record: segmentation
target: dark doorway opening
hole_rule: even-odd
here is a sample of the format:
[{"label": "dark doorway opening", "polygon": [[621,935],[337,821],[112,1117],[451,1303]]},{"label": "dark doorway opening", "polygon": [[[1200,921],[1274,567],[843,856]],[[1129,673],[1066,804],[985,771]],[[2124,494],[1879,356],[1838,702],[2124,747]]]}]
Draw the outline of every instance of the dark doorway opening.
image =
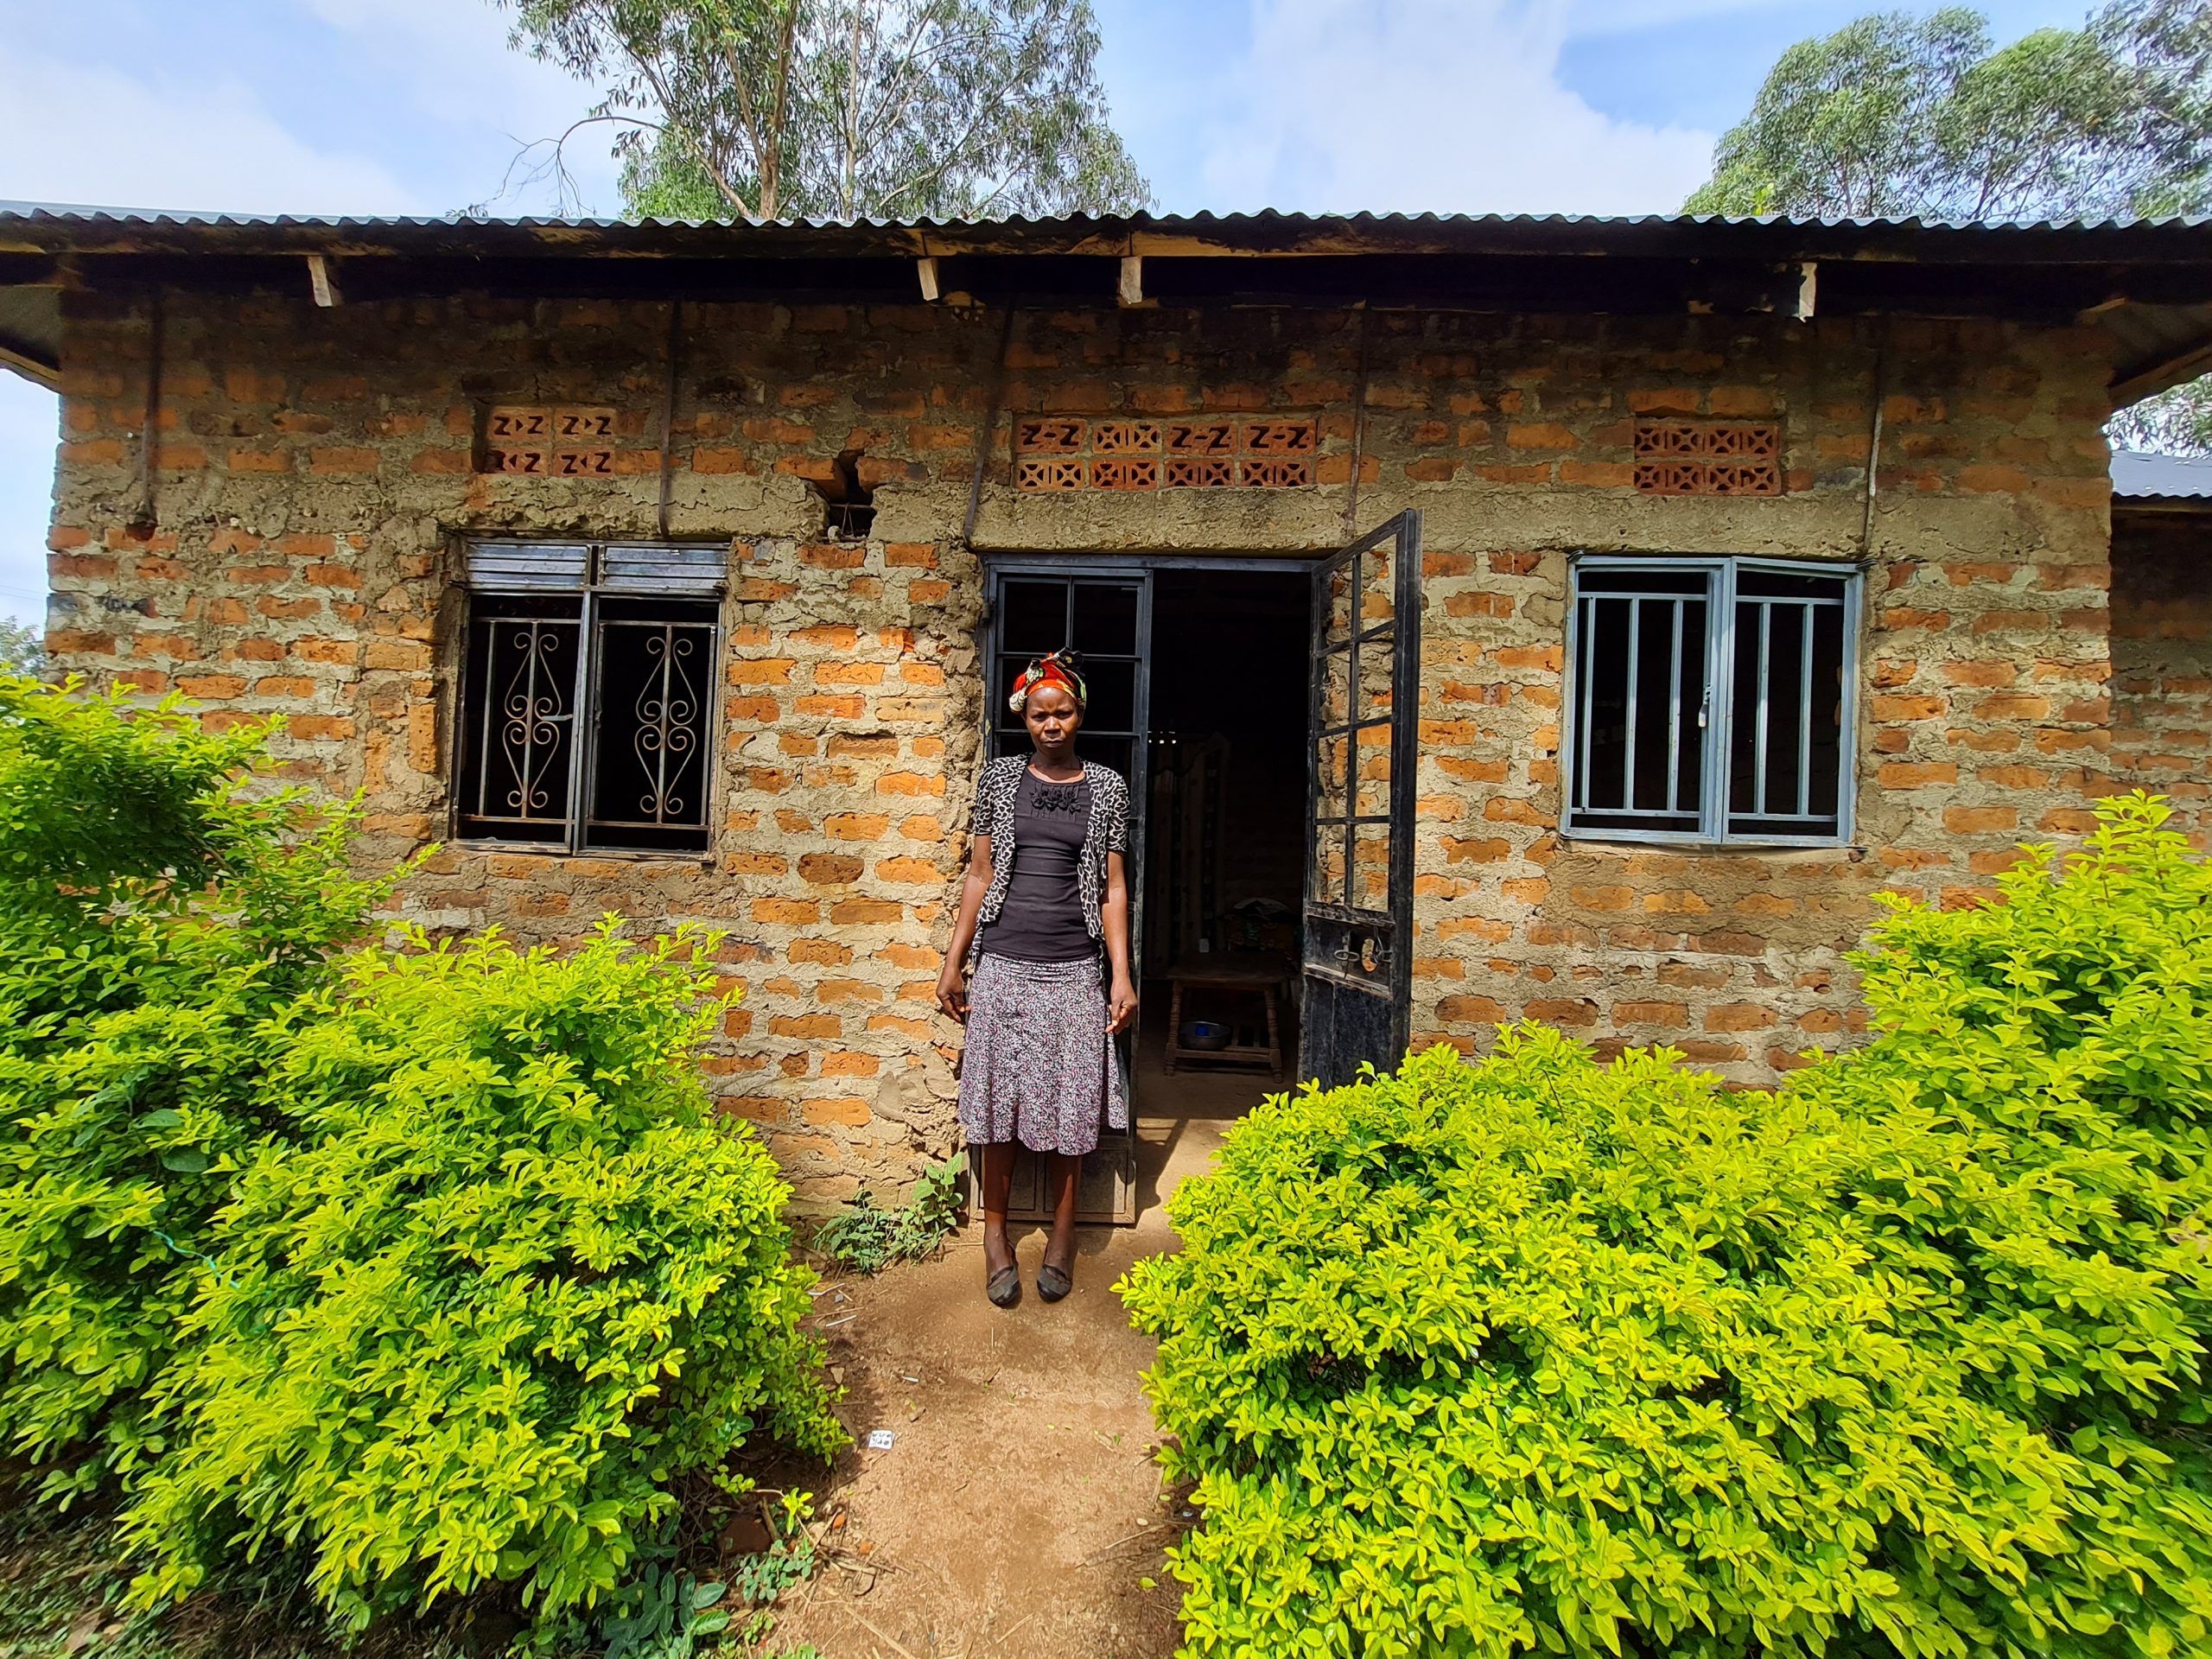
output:
[{"label": "dark doorway opening", "polygon": [[1141,864],[1141,1017],[1135,1056],[1140,1119],[1153,1125],[1236,1117],[1288,1082],[1298,1055],[1295,1007],[1308,804],[1305,742],[1309,706],[1311,573],[1296,565],[1280,570],[1164,569],[1155,571],[1149,659],[1144,858]]}]

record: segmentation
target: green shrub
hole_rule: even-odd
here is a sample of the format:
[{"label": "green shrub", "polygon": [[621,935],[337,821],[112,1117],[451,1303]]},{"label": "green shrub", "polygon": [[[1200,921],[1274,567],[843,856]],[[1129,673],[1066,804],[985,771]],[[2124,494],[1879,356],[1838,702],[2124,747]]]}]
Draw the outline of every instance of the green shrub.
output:
[{"label": "green shrub", "polygon": [[136,1467],[161,1446],[143,1406],[145,1388],[172,1351],[178,1319],[206,1279],[209,1221],[251,1146],[291,1128],[264,1082],[278,1047],[270,1019],[326,976],[331,950],[358,935],[390,881],[354,880],[345,865],[350,814],[315,815],[299,792],[261,789],[250,778],[265,734],[257,727],[211,736],[173,704],[131,713],[119,702],[0,677],[0,1449],[48,1468],[43,1491],[60,1500]]},{"label": "green shrub", "polygon": [[1176,1550],[1188,1655],[1856,1654],[2054,1656],[2195,1653],[2212,1649],[2212,1470],[2202,1395],[2212,1219],[2212,875],[2141,798],[2107,804],[2089,848],[2057,874],[2040,855],[2004,880],[2001,906],[1939,913],[1898,903],[1861,964],[1878,1039],[1856,1055],[1806,1068],[1777,1093],[1728,1093],[1662,1050],[1601,1065],[1555,1032],[1516,1028],[1478,1064],[1437,1049],[1390,1077],[1272,1103],[1231,1133],[1213,1176],[1185,1184],[1170,1205],[1184,1250],[1139,1264],[1121,1287],[1138,1325],[1162,1339],[1149,1385],[1175,1475],[1193,1478],[1205,1524]]},{"label": "green shrub", "polygon": [[812,1242],[816,1249],[846,1269],[865,1274],[877,1274],[893,1263],[929,1256],[957,1224],[964,1189],[967,1164],[964,1155],[957,1155],[923,1172],[906,1205],[894,1211],[880,1207],[866,1190],[817,1228]]},{"label": "green shrub", "polygon": [[811,1274],[790,1262],[785,1185],[757,1140],[714,1115],[691,1062],[694,1046],[725,1007],[697,935],[629,947],[605,930],[572,955],[518,951],[499,938],[357,954],[340,984],[308,995],[283,1017],[286,1045],[268,1080],[303,1137],[248,1164],[213,1232],[220,1272],[184,1323],[184,1349],[153,1391],[172,1439],[164,1457],[136,1483],[124,1537],[156,1561],[134,1590],[141,1604],[188,1592],[225,1560],[294,1547],[307,1555],[310,1588],[345,1623],[497,1580],[514,1581],[541,1617],[591,1601],[621,1581],[626,1563],[676,1503],[670,1482],[715,1466],[757,1431],[824,1454],[842,1440],[818,1376],[818,1345],[798,1330]]}]

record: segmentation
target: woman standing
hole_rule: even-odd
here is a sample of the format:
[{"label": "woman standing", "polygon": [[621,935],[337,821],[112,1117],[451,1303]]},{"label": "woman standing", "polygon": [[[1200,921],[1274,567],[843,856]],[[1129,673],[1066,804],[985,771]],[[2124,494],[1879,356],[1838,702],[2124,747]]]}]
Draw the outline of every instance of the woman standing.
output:
[{"label": "woman standing", "polygon": [[1009,705],[1022,715],[1034,753],[993,760],[981,775],[971,829],[972,852],[937,997],[942,1009],[966,1026],[957,1112],[968,1142],[982,1148],[987,1296],[1006,1307],[1020,1300],[1020,1274],[1006,1229],[1016,1142],[1050,1159],[1046,1186],[1054,1218],[1037,1286],[1046,1302],[1062,1299],[1072,1287],[1074,1217],[1083,1157],[1096,1147],[1102,1121],[1125,1128],[1128,1110],[1111,1037],[1131,1026],[1138,1006],[1131,971],[1124,849],[1129,797],[1121,776],[1073,754],[1087,696],[1073,652],[1057,652],[1032,664],[1014,683]]}]

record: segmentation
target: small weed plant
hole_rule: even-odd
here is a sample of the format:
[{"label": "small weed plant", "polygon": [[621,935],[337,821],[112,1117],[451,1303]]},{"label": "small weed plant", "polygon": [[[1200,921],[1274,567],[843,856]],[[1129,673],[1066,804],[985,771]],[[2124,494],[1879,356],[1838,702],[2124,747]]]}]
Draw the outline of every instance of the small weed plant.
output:
[{"label": "small weed plant", "polygon": [[2212,1451],[2202,1385],[2212,1313],[2212,876],[2150,799],[2109,802],[2083,852],[2058,867],[2041,850],[2002,879],[2001,903],[1944,912],[1897,901],[1859,963],[1878,1037],[1862,1051],[1802,1069],[1779,1092],[1732,1093],[1662,1050],[1600,1064],[1555,1032],[1520,1027],[1477,1064],[1436,1049],[1389,1076],[1273,1102],[1232,1132],[1213,1175],[1185,1184],[1170,1205],[1184,1249],[1138,1265],[1121,1287],[1138,1325],[1161,1339],[1149,1384],[1175,1476],[1193,1478],[1205,1524],[1174,1552],[1188,1656],[1615,1655],[2177,1656],[2212,1651]]},{"label": "small weed plant", "polygon": [[956,1156],[927,1169],[918,1180],[907,1206],[896,1210],[884,1209],[865,1191],[819,1227],[812,1243],[820,1252],[849,1271],[872,1275],[899,1262],[923,1259],[931,1254],[958,1223],[966,1166],[964,1157]]}]

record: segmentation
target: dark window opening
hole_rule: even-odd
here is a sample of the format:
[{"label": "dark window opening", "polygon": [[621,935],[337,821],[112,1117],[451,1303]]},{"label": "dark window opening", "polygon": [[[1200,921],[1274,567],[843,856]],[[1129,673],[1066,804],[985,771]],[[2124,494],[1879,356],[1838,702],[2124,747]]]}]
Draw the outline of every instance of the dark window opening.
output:
[{"label": "dark window opening", "polygon": [[[503,545],[470,549],[473,588],[462,671],[455,830],[459,839],[532,843],[556,849],[693,853],[708,848],[719,601],[703,589],[720,579],[715,550],[650,548],[545,550]],[[500,592],[500,588],[570,588],[571,592]]]},{"label": "dark window opening", "polygon": [[1577,567],[1574,585],[1573,697],[1567,753],[1569,830],[1643,839],[1774,842],[1837,840],[1848,835],[1847,730],[1857,576],[1850,572],[1783,570],[1744,562],[1684,562],[1669,566],[1590,559]]},{"label": "dark window opening", "polygon": [[830,480],[815,485],[824,502],[824,533],[836,540],[865,540],[872,531],[875,512],[873,489],[863,482],[859,474],[860,450],[841,451],[833,462],[834,474]]}]

